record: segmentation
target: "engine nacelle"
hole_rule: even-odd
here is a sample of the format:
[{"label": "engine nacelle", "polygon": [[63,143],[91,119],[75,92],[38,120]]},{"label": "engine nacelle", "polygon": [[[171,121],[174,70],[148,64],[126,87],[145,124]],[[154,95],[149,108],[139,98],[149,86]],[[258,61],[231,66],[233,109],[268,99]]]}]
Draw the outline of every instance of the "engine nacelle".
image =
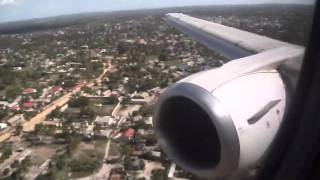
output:
[{"label": "engine nacelle", "polygon": [[174,160],[179,166],[199,176],[215,178],[234,178],[239,179],[243,177],[261,161],[278,131],[280,125],[283,117],[286,103],[286,97],[285,86],[279,74],[276,70],[268,70],[251,73],[241,74],[236,74],[225,68],[219,68],[198,73],[186,78],[167,88],[160,98],[155,112],[154,121],[155,130],[161,146],[170,159]]}]

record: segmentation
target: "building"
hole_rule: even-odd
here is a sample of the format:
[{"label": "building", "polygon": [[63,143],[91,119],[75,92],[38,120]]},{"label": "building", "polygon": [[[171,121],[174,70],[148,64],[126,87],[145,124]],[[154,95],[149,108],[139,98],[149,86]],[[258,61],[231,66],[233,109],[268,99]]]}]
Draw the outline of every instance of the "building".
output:
[{"label": "building", "polygon": [[160,158],[161,156],[161,152],[155,151],[151,151],[152,156]]},{"label": "building", "polygon": [[114,122],[113,118],[110,116],[97,116],[95,120],[94,119],[94,124],[97,126],[102,127],[106,127],[112,125]]},{"label": "building", "polygon": [[153,117],[151,116],[146,118],[145,119],[145,123],[149,125],[153,126]]},{"label": "building", "polygon": [[27,102],[23,103],[23,108],[28,109],[32,108],[34,105],[34,103],[32,102]]},{"label": "building", "polygon": [[5,109],[7,105],[8,107],[9,103],[6,101],[0,101],[0,109]]},{"label": "building", "polygon": [[8,126],[6,123],[0,123],[0,131],[6,129]]},{"label": "building", "polygon": [[23,90],[23,94],[25,95],[32,94],[37,92],[37,90],[33,88],[27,88]]},{"label": "building", "polygon": [[135,130],[131,128],[129,128],[125,130],[122,135],[124,136],[122,137],[129,139],[130,141],[133,137],[135,133]]},{"label": "building", "polygon": [[131,104],[142,104],[146,103],[146,99],[142,98],[135,97],[137,98],[132,98],[130,101]]},{"label": "building", "polygon": [[24,123],[25,122],[25,118],[24,118],[23,114],[20,114],[16,115],[7,120],[7,122],[10,126],[14,126],[18,124]]},{"label": "building", "polygon": [[20,110],[20,106],[19,106],[18,102],[14,102],[7,105],[7,106],[9,110],[14,111],[19,111]]},{"label": "building", "polygon": [[54,86],[50,89],[50,93],[55,94],[57,94],[63,90],[61,86]]}]

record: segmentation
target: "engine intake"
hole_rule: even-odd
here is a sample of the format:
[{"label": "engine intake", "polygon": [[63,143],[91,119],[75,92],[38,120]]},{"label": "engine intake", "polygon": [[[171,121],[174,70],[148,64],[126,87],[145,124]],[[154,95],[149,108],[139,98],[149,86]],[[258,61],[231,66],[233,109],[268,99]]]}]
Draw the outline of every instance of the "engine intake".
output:
[{"label": "engine intake", "polygon": [[[158,136],[161,147],[165,151],[169,158],[174,160],[177,164],[188,171],[200,176],[214,178],[238,178],[247,175],[250,169],[254,168],[262,159],[277,132],[282,118],[285,105],[285,90],[281,78],[277,72],[265,72],[248,74],[234,78],[226,83],[222,83],[217,87],[209,83],[197,82],[212,73],[211,71],[196,74],[177,83],[166,89],[160,98],[154,116],[154,123],[156,135]],[[250,121],[247,121],[254,118],[255,122]]]}]

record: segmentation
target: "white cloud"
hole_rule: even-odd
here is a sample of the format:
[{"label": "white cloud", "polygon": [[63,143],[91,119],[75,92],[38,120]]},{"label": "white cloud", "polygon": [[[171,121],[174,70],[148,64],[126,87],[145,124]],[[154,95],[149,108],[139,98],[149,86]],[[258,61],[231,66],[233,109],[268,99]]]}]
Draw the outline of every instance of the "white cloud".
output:
[{"label": "white cloud", "polygon": [[0,0],[0,6],[10,5],[14,5],[17,4],[17,0]]}]

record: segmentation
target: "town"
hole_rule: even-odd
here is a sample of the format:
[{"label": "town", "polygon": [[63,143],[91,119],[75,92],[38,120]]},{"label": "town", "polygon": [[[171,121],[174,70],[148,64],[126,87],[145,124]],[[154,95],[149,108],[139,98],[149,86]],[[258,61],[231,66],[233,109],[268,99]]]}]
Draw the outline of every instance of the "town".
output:
[{"label": "town", "polygon": [[[109,16],[88,23],[25,33],[0,35],[0,179],[77,179],[81,180],[100,179],[150,179],[154,180],[173,179],[198,179],[195,176],[183,170],[168,159],[161,149],[153,131],[153,109],[160,94],[173,83],[193,73],[220,66],[229,60],[207,49],[168,25],[162,18],[163,14],[130,14]],[[233,15],[217,16],[203,14],[199,15],[213,21],[237,27],[244,26],[265,34],[269,33],[279,38],[288,38],[282,34],[291,20],[279,20],[273,16],[262,21],[258,18],[244,21],[252,26],[241,24]],[[293,39],[302,44],[303,37]],[[270,32],[268,28],[273,30],[276,26],[278,33]],[[287,12],[286,17],[293,16]]]}]

